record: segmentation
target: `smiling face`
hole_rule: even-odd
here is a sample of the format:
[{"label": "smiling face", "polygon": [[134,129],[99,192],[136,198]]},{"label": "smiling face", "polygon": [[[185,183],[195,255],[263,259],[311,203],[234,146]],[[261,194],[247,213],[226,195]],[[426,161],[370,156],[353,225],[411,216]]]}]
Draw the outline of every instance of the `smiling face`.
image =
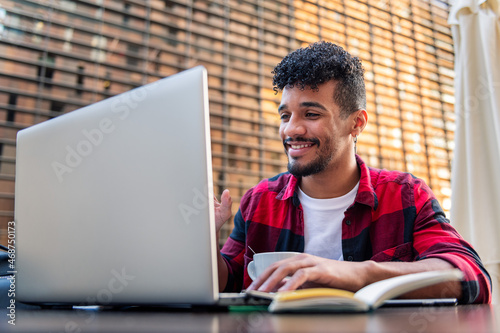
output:
[{"label": "smiling face", "polygon": [[298,177],[305,177],[323,172],[327,170],[334,170],[338,162],[348,154],[353,154],[352,135],[352,117],[340,117],[341,110],[333,99],[333,92],[335,88],[335,81],[329,81],[318,86],[318,90],[313,90],[309,88],[302,90],[296,87],[285,87],[279,109],[281,123],[279,132],[288,158],[288,171]]}]

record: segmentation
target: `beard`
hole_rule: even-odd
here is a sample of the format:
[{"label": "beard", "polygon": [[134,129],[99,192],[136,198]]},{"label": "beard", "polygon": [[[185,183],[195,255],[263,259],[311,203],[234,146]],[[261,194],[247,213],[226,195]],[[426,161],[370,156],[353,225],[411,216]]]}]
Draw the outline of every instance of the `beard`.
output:
[{"label": "beard", "polygon": [[[316,155],[314,159],[308,163],[304,164],[299,162],[302,157],[296,158],[291,158],[286,151],[288,158],[288,163],[287,167],[289,172],[297,178],[301,177],[305,177],[316,174],[320,173],[326,169],[333,158],[334,154],[336,150],[331,143],[331,138],[325,141],[324,145],[320,145],[319,140],[315,138],[313,139],[300,139],[294,139],[294,141],[314,142],[318,149]],[[283,143],[286,144],[287,140]]]}]

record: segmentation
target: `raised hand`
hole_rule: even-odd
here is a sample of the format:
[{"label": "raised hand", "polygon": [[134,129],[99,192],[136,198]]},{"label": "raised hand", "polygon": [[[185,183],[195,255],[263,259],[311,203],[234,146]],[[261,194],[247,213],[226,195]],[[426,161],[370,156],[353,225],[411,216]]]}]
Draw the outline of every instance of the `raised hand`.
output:
[{"label": "raised hand", "polygon": [[215,215],[216,229],[217,233],[221,229],[223,225],[231,216],[231,212],[232,200],[228,188],[222,192],[220,203],[214,194],[214,198]]}]

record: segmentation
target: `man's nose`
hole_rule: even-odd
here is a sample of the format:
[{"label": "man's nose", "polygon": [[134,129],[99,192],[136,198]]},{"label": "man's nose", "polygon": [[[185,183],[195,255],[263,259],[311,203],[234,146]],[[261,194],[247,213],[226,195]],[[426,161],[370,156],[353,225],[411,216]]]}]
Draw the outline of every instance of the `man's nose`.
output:
[{"label": "man's nose", "polygon": [[291,116],[288,122],[284,124],[284,128],[283,133],[286,137],[288,137],[292,138],[300,136],[304,136],[306,132],[306,128],[304,123],[303,120],[296,116]]}]

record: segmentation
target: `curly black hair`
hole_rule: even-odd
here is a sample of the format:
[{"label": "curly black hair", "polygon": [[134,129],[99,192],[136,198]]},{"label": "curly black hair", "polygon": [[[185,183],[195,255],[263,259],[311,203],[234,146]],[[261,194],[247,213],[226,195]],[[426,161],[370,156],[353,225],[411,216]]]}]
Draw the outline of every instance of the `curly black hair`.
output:
[{"label": "curly black hair", "polygon": [[341,110],[341,115],[345,118],[355,111],[366,108],[366,93],[364,81],[364,71],[359,57],[354,57],[338,45],[328,42],[322,41],[311,44],[307,47],[298,49],[287,55],[272,71],[273,76],[273,90],[277,93],[287,87],[297,87],[302,90],[308,87],[316,91],[319,85],[331,80],[336,80],[337,84],[333,94],[334,101],[338,104]]}]

